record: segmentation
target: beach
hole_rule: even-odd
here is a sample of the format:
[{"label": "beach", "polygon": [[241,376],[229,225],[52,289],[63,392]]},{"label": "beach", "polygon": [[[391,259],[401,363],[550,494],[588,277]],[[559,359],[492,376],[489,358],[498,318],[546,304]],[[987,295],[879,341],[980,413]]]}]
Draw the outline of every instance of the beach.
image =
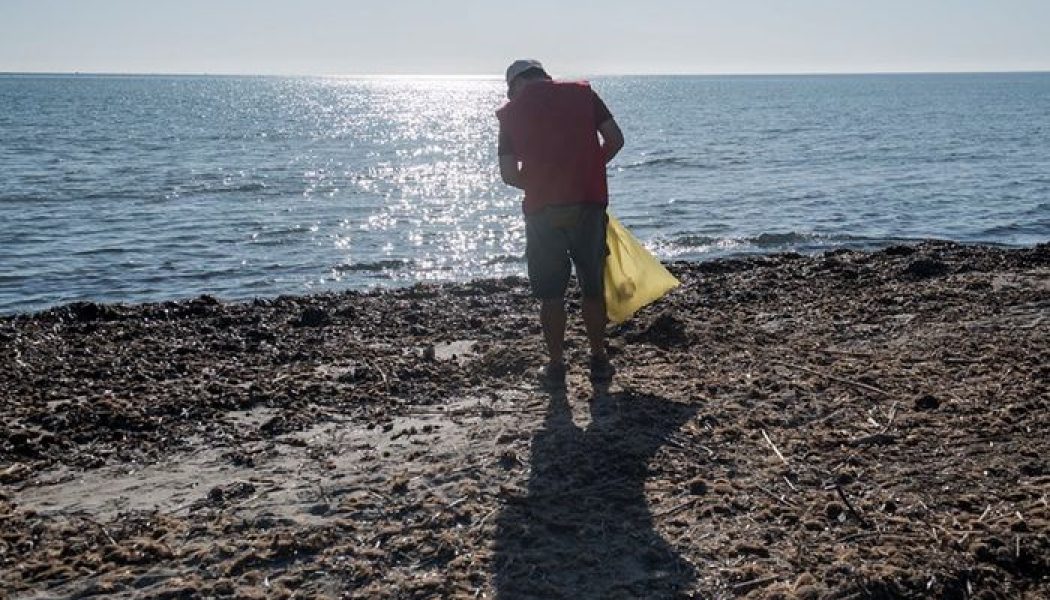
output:
[{"label": "beach", "polygon": [[522,277],[229,302],[211,297],[133,305],[78,303],[0,320],[0,597],[251,598],[1050,598],[1050,411],[1050,244],[1016,249],[928,241],[868,252],[842,249],[812,256],[790,253],[669,264],[684,285],[610,333],[610,352],[619,372],[611,389],[594,391],[585,378],[586,352],[577,299],[570,301],[569,391],[553,397],[534,386],[531,372],[544,361],[536,306]]}]

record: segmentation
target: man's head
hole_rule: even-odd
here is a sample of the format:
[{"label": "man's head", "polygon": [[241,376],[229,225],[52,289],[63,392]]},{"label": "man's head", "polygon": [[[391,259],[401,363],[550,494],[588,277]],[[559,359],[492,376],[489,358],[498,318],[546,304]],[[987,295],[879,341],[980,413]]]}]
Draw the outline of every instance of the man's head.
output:
[{"label": "man's head", "polygon": [[508,98],[514,98],[520,90],[531,81],[540,80],[550,80],[551,78],[539,61],[531,59],[521,59],[513,62],[508,68],[506,72],[506,80],[508,88],[507,94]]}]

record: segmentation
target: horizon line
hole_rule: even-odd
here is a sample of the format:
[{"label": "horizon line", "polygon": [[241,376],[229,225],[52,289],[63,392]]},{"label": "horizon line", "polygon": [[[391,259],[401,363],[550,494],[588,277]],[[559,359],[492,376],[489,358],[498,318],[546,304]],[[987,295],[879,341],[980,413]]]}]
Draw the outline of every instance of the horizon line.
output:
[{"label": "horizon line", "polygon": [[[0,71],[0,76],[67,76],[110,77],[291,77],[351,79],[434,80],[493,80],[502,81],[503,75],[486,73],[436,74],[404,73],[351,73],[347,74],[267,73],[163,71],[153,72],[121,71]],[[831,76],[896,75],[973,75],[996,74],[1039,74],[1050,73],[1050,68],[1041,69],[963,70],[920,70],[824,71],[784,71],[700,72],[680,71],[658,72],[640,72],[570,73],[567,77],[702,77]]]}]

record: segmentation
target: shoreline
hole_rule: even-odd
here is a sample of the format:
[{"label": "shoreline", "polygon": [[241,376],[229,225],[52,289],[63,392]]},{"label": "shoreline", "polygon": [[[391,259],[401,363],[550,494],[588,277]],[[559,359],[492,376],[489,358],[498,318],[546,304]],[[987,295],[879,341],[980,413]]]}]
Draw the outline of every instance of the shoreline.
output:
[{"label": "shoreline", "polygon": [[[466,280],[438,280],[426,281],[392,280],[392,284],[381,282],[369,285],[339,289],[326,289],[314,292],[291,293],[285,292],[262,296],[226,296],[211,293],[138,301],[94,300],[77,300],[61,301],[43,308],[24,310],[0,311],[0,321],[23,318],[32,318],[58,310],[69,309],[74,306],[85,307],[91,305],[104,312],[111,308],[118,311],[158,305],[171,306],[175,304],[191,302],[205,298],[204,302],[231,305],[273,301],[282,298],[300,299],[315,296],[350,295],[374,295],[417,287],[435,287],[470,285],[474,283],[506,280],[513,281],[525,278],[523,273]],[[825,248],[812,248],[771,252],[762,250],[742,251],[699,259],[681,259],[669,260],[661,259],[662,263],[674,269],[689,269],[694,265],[750,260],[763,257],[796,256],[812,259],[818,258],[830,253],[853,252],[876,254],[891,248],[912,248],[927,245],[956,245],[960,247],[994,250],[1033,250],[1047,243],[1025,244],[999,243],[986,241],[971,242],[943,239],[901,239],[879,241],[872,246],[866,243],[848,244]]]},{"label": "shoreline", "polygon": [[1,420],[0,425],[0,586],[16,597],[70,597],[89,591],[121,597],[158,596],[289,597],[294,590],[323,597],[517,597],[527,593],[571,596],[809,598],[843,595],[1015,597],[1050,593],[1049,489],[1050,423],[1050,244],[1018,249],[928,242],[870,252],[835,250],[818,255],[779,254],[668,264],[684,285],[610,334],[610,351],[620,372],[609,393],[594,393],[585,382],[585,352],[577,306],[569,322],[570,389],[567,398],[550,397],[533,387],[528,373],[543,359],[535,302],[520,277],[223,303],[210,297],[138,305],[70,304],[35,313],[0,317]]}]

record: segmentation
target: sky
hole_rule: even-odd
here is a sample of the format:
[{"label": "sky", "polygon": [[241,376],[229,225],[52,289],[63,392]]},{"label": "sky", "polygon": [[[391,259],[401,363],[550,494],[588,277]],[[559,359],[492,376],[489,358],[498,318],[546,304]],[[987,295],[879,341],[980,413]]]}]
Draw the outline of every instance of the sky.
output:
[{"label": "sky", "polygon": [[517,0],[77,0],[0,0],[0,72],[208,73],[217,74],[358,75],[500,75],[512,58],[527,57],[541,59],[555,76],[616,74],[833,73],[1050,70],[1050,0]]}]

